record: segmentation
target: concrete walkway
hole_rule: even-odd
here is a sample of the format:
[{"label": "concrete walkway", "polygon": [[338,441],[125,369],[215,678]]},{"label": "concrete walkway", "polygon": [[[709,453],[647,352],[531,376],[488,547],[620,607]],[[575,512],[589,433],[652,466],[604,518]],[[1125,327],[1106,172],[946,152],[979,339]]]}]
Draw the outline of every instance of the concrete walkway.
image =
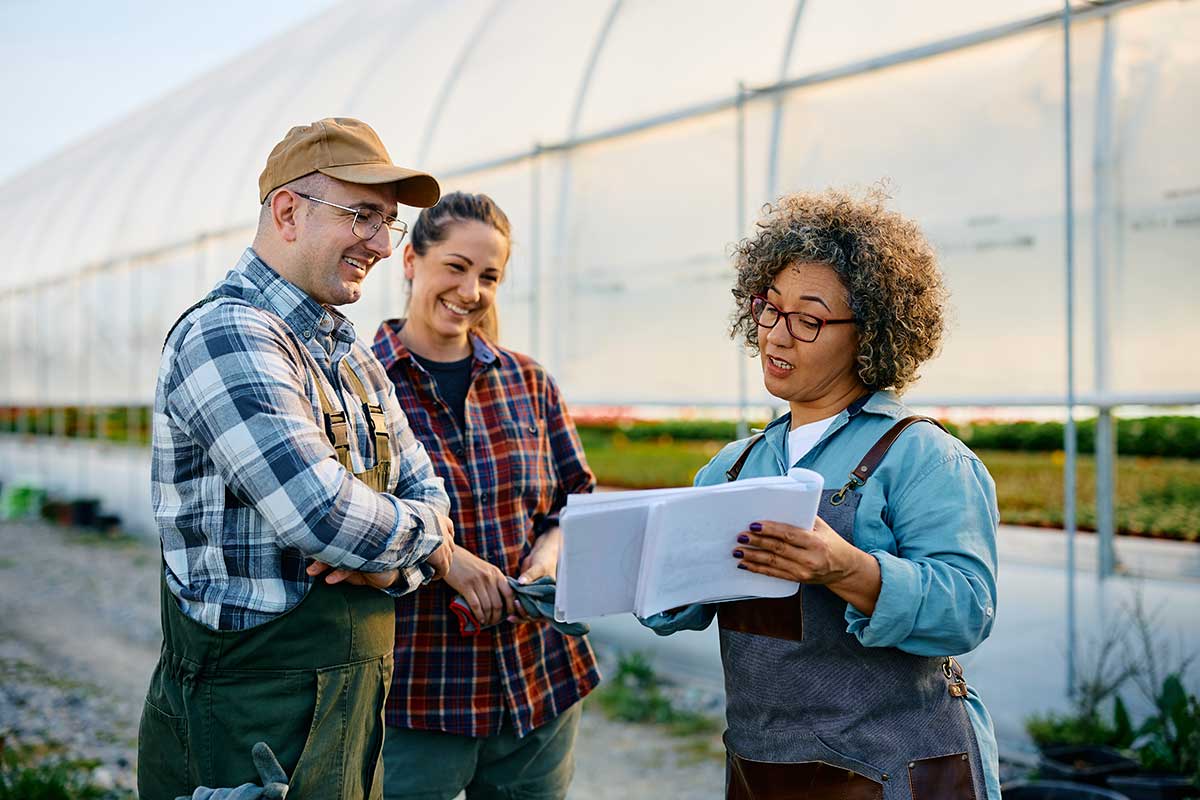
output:
[{"label": "concrete walkway", "polygon": [[[992,714],[1003,752],[1021,752],[1030,748],[1022,723],[1029,714],[1066,707],[1066,539],[1062,531],[1001,526],[999,537],[999,596],[997,620],[990,638],[975,651],[961,658],[969,682],[980,692]],[[1077,664],[1085,665],[1093,658],[1103,632],[1121,624],[1125,610],[1139,593],[1144,607],[1155,615],[1158,640],[1172,652],[1200,653],[1200,545],[1118,536],[1117,554],[1126,573],[1101,582],[1096,575],[1096,544],[1094,534],[1078,534],[1076,544]],[[601,618],[592,622],[593,638],[620,649],[644,651],[661,672],[718,691],[724,691],[716,628],[659,639],[630,616]],[[1124,693],[1135,719],[1148,705],[1132,685]],[[1190,688],[1198,689],[1200,667],[1191,674]],[[1161,666],[1170,667],[1169,656]]]}]

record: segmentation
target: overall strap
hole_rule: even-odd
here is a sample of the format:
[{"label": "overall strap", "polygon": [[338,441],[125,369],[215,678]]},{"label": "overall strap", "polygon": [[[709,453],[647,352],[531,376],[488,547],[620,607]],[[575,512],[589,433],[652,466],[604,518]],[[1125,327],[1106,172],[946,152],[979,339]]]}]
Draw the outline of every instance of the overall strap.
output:
[{"label": "overall strap", "polygon": [[351,462],[349,455],[348,424],[345,412],[331,401],[322,384],[319,372],[312,372],[313,381],[318,393],[324,421],[325,432],[337,455],[337,460],[352,473]]},{"label": "overall strap", "polygon": [[758,442],[764,438],[764,434],[759,434],[752,438],[731,467],[725,472],[728,483],[737,480],[752,450]]},{"label": "overall strap", "polygon": [[359,377],[348,365],[341,373],[348,380],[351,390],[359,399],[363,408],[370,434],[374,440],[376,455],[376,467],[382,465],[385,473],[390,465],[390,457],[389,436],[383,406],[369,402],[370,395]]},{"label": "overall strap", "polygon": [[899,420],[875,443],[851,473],[847,482],[830,500],[832,505],[839,505],[843,502],[848,491],[855,491],[866,483],[886,455],[890,448],[903,431],[912,425],[921,422],[927,422],[945,430],[939,421],[931,417],[915,415]]},{"label": "overall strap", "polygon": [[217,299],[218,295],[211,293],[186,309],[175,321],[171,326],[164,338],[162,349],[164,349],[171,336],[182,321],[194,311]]}]

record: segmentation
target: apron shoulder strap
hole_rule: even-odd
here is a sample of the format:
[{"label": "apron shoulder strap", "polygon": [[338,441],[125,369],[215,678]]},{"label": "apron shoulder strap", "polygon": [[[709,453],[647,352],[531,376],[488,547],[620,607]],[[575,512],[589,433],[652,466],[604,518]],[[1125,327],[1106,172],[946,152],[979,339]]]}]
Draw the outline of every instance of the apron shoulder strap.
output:
[{"label": "apron shoulder strap", "polygon": [[764,438],[764,434],[759,434],[751,439],[732,466],[726,472],[727,483],[737,480],[752,450],[758,442]]},{"label": "apron shoulder strap", "polygon": [[841,504],[847,491],[855,491],[866,483],[886,455],[890,448],[903,431],[914,424],[922,422],[928,422],[945,431],[945,429],[938,420],[927,416],[913,415],[899,420],[876,442],[850,474],[848,482],[830,500],[835,505]]}]

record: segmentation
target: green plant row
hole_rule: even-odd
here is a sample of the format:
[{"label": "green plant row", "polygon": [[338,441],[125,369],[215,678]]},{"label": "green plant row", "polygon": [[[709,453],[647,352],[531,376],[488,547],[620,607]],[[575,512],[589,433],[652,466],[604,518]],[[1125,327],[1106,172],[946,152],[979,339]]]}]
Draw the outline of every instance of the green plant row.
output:
[{"label": "green plant row", "polygon": [[[34,435],[63,435],[73,438],[98,438],[112,441],[145,443],[149,441],[151,410],[148,406],[119,407],[61,407],[24,408],[0,407],[0,433],[24,433]],[[1182,416],[1157,416],[1144,418],[1117,420],[1116,432],[1118,452],[1124,455],[1154,456],[1200,459],[1200,417]],[[737,437],[737,424],[731,421],[713,420],[638,421],[620,420],[603,422],[587,421],[578,425],[581,434],[618,437],[631,442],[652,442],[695,441],[728,442]],[[973,449],[1034,452],[1055,452],[1063,449],[1063,424],[1058,422],[978,422],[963,424],[945,423],[947,428]],[[1077,425],[1077,444],[1081,453],[1094,450],[1096,420],[1082,420]],[[751,427],[761,427],[765,422],[757,420]]]},{"label": "green plant row", "polygon": [[[1116,526],[1120,533],[1200,541],[1200,460],[1121,456],[1117,460],[1116,493]],[[690,485],[696,473],[721,447],[720,441],[632,441],[620,436],[588,429],[580,431],[589,464],[601,485],[628,488],[653,488]],[[979,450],[978,454],[995,480],[1001,517],[1004,523],[1050,527],[1063,526],[1063,466],[1060,454]],[[1077,463],[1077,522],[1082,530],[1095,529],[1096,517],[1094,459],[1084,454]]]},{"label": "green plant row", "polygon": [[149,443],[152,409],[147,406],[90,407],[82,406],[59,406],[55,407],[32,408],[0,407],[0,433],[19,433],[38,436],[64,436],[68,438],[93,439],[116,442]]},{"label": "green plant row", "polygon": [[[1153,417],[1117,420],[1116,432],[1118,452],[1125,455],[1155,456],[1200,459],[1200,417],[1182,416],[1157,416]],[[1055,452],[1064,448],[1064,424],[1059,422],[978,422],[966,424],[945,423],[948,429],[973,449],[1036,452]],[[737,436],[736,423],[728,421],[671,421],[586,422],[579,425],[580,430],[599,435],[619,435],[630,441],[732,441]],[[1077,446],[1082,453],[1094,450],[1096,421],[1090,419],[1077,422]],[[756,422],[751,427],[761,427],[763,422]]]}]

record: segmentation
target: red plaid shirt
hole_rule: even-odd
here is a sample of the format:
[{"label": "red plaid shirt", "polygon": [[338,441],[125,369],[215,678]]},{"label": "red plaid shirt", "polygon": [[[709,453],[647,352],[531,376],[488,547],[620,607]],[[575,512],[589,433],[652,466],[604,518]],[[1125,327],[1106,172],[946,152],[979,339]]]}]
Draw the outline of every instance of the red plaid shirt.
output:
[{"label": "red plaid shirt", "polygon": [[[529,356],[494,347],[474,335],[472,378],[466,402],[467,431],[460,431],[453,413],[438,395],[434,379],[412,357],[397,335],[404,321],[387,320],[375,335],[374,350],[396,387],[397,397],[415,436],[424,444],[437,474],[445,478],[457,543],[514,577],[538,533],[554,525],[569,493],[591,492],[595,484],[572,421],[550,375]],[[456,592],[443,582],[432,583],[396,601],[395,670],[384,713],[387,725],[480,737],[498,734],[506,712],[520,737],[556,717],[587,694],[601,679],[587,639],[564,636],[543,621],[517,625],[504,622],[473,637],[461,636],[449,605]]]}]

